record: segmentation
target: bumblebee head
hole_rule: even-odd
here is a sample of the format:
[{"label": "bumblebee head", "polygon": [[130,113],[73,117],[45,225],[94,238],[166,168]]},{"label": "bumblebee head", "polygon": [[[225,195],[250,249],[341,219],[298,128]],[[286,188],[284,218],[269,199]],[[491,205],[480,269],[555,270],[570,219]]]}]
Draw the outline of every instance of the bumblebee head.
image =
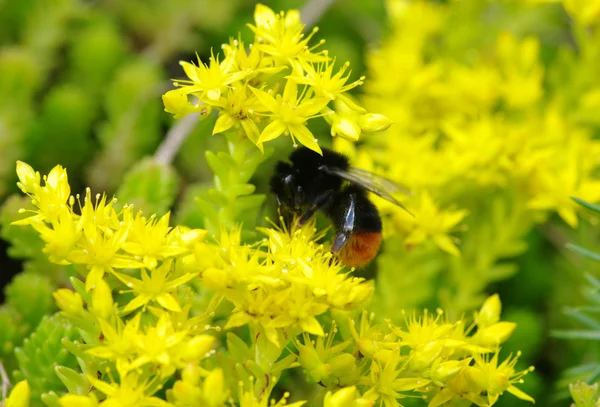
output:
[{"label": "bumblebee head", "polygon": [[305,191],[300,182],[300,178],[295,170],[290,164],[283,162],[279,162],[276,167],[274,174],[270,181],[270,188],[277,198],[277,202],[280,208],[286,211],[291,212],[296,215],[301,214],[306,200]]}]

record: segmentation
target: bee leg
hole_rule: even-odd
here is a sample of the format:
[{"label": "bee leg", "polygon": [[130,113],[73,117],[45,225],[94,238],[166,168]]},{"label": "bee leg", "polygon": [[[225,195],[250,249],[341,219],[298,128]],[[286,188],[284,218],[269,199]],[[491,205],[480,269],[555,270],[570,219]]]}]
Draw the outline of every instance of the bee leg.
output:
[{"label": "bee leg", "polygon": [[298,220],[298,226],[302,226],[309,220],[314,216],[315,212],[323,207],[328,204],[333,196],[334,192],[331,188],[320,195],[316,197],[316,198],[310,208],[303,213]]}]

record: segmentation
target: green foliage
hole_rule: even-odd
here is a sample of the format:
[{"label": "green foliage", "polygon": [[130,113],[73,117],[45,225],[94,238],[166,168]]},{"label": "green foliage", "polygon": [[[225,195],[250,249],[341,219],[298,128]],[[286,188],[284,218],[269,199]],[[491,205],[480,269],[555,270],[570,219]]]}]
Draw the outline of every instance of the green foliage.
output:
[{"label": "green foliage", "polygon": [[[582,292],[586,305],[566,308],[564,312],[577,326],[575,329],[555,330],[551,333],[555,338],[577,341],[590,341],[595,342],[600,341],[600,279],[588,273],[584,273],[586,285]],[[600,377],[600,361],[598,352],[592,351],[592,361],[569,369],[564,372],[565,379],[573,381],[583,378],[587,383],[575,382],[570,385],[571,395],[577,407],[584,407],[596,405],[598,381]],[[600,254],[582,247],[572,244],[566,246],[578,254],[595,261],[600,261]],[[573,199],[579,204],[596,214],[600,214],[600,206],[589,203],[580,199]]]},{"label": "green foliage", "polygon": [[19,213],[19,209],[34,209],[28,198],[23,196],[11,195],[0,208],[0,237],[11,244],[7,252],[12,258],[25,260],[29,259],[44,258],[42,251],[43,247],[43,242],[38,233],[33,230],[12,226],[11,223],[20,219],[27,217],[27,215]]},{"label": "green foliage", "polygon": [[238,223],[244,223],[244,231],[252,231],[258,220],[259,210],[265,198],[265,194],[254,194],[255,186],[249,183],[258,166],[272,153],[272,149],[266,148],[263,154],[246,138],[240,140],[237,132],[232,132],[227,134],[228,139],[227,152],[215,153],[211,151],[206,151],[206,160],[214,174],[214,187],[207,190],[196,198],[197,205],[204,218],[206,229],[211,233],[218,235],[222,227],[230,230]]},{"label": "green foliage", "polygon": [[61,341],[66,338],[74,339],[79,337],[77,329],[61,316],[57,314],[44,317],[35,331],[23,342],[23,346],[16,349],[15,353],[18,363],[19,370],[13,374],[16,381],[26,379],[31,387],[32,401],[32,407],[41,405],[42,394],[52,391],[62,393],[65,389],[62,382],[55,372],[55,368],[60,365],[74,368],[77,364],[75,357],[68,350],[64,348]]},{"label": "green foliage", "polygon": [[120,68],[116,76],[108,86],[106,93],[106,100],[104,106],[107,118],[99,127],[98,137],[101,149],[89,170],[90,184],[97,190],[113,190],[121,183],[125,171],[143,156],[152,153],[156,147],[160,136],[161,116],[161,107],[157,97],[160,93],[163,85],[160,80],[162,76],[161,69],[157,66],[142,58],[138,58],[128,62]]},{"label": "green foliage", "polygon": [[[79,172],[87,161],[92,150],[92,140],[80,135],[87,134],[91,131],[94,118],[93,100],[82,86],[70,84],[65,84],[51,88],[43,101],[40,113],[36,120],[31,123],[26,136],[26,140],[32,161],[42,168],[51,168],[58,159],[73,172]],[[44,154],[38,154],[41,150]]]},{"label": "green foliage", "polygon": [[147,158],[140,161],[126,174],[122,184],[119,188],[117,194],[122,203],[133,204],[136,208],[140,209],[147,214],[156,214],[160,216],[164,215],[172,206],[178,190],[178,182],[177,175],[171,167],[157,162],[151,158]]},{"label": "green foliage", "polygon": [[21,344],[22,341],[29,332],[30,327],[22,323],[22,316],[11,306],[5,304],[0,307],[0,354],[5,364],[7,360],[14,359],[13,352],[15,347]]},{"label": "green foliage", "polygon": [[54,302],[52,298],[52,294],[55,288],[54,283],[46,276],[33,273],[29,271],[18,274],[5,289],[6,303],[10,306],[23,317],[23,322],[32,330],[38,325],[44,316],[50,314],[55,308]]}]

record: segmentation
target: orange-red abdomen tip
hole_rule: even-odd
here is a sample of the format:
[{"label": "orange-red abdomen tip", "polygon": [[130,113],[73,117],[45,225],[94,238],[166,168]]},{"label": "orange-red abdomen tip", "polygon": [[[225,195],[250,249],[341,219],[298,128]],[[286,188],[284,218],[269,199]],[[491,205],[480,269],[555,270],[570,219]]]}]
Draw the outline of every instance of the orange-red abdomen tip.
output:
[{"label": "orange-red abdomen tip", "polygon": [[370,263],[376,256],[381,245],[382,235],[380,232],[357,232],[352,234],[342,249],[339,251],[338,256],[342,263],[350,267],[354,267],[358,268],[363,267]]}]

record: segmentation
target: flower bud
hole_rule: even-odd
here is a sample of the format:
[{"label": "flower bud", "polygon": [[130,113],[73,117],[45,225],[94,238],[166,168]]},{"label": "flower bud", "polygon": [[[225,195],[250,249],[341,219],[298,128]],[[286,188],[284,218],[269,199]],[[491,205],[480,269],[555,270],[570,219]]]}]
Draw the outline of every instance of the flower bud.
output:
[{"label": "flower bud", "polygon": [[335,120],[331,128],[331,135],[334,137],[338,135],[347,140],[352,141],[358,141],[361,131],[361,129],[358,124],[346,118],[339,118]]},{"label": "flower bud", "polygon": [[191,363],[186,365],[181,374],[183,382],[193,384],[195,387],[199,383],[202,376],[203,369],[195,363]]},{"label": "flower bud", "polygon": [[204,383],[203,390],[205,399],[208,401],[208,405],[213,406],[219,405],[228,397],[224,390],[224,377],[222,369],[214,369],[209,375],[206,379]]},{"label": "flower bud", "polygon": [[165,107],[165,111],[174,115],[176,119],[182,118],[188,114],[195,112],[199,112],[206,115],[210,109],[208,106],[202,105],[193,105],[188,99],[187,93],[185,89],[175,89],[167,92],[162,96],[163,103]]},{"label": "flower bud", "polygon": [[299,356],[298,361],[304,370],[307,376],[309,376],[313,381],[318,382],[328,378],[332,369],[329,364],[324,364],[312,344],[306,345],[298,344]]},{"label": "flower bud", "polygon": [[62,407],[94,407],[98,405],[98,402],[95,400],[93,395],[87,396],[72,394],[67,394],[59,399],[59,405]]},{"label": "flower bud", "polygon": [[368,113],[360,116],[358,123],[361,129],[366,133],[370,133],[377,132],[385,130],[391,126],[392,122],[389,118],[381,114]]},{"label": "flower bud", "polygon": [[96,284],[93,290],[92,295],[92,310],[95,315],[101,318],[106,319],[111,315],[112,311],[113,302],[111,289],[106,282],[101,278]]},{"label": "flower bud", "polygon": [[81,297],[79,293],[72,291],[68,289],[59,289],[53,293],[53,296],[57,305],[59,309],[66,313],[77,314],[81,313],[83,310],[83,302]]},{"label": "flower bud", "polygon": [[215,339],[212,335],[198,335],[187,342],[186,348],[183,353],[185,359],[190,361],[197,360],[204,358],[206,354],[210,351],[214,343]]},{"label": "flower bud", "polygon": [[430,376],[432,380],[436,385],[443,386],[447,383],[453,378],[468,364],[471,359],[457,360],[452,360],[445,362],[439,362],[443,359],[440,358],[435,361],[430,370]]},{"label": "flower bud", "polygon": [[433,362],[437,359],[444,348],[445,344],[444,341],[435,341],[429,343],[423,347],[417,350],[411,351],[410,362],[410,369],[416,371],[421,371],[430,367]]},{"label": "flower bud", "polygon": [[328,361],[328,362],[331,367],[331,372],[333,376],[337,377],[341,377],[351,375],[355,371],[356,367],[356,359],[351,354],[347,353],[343,353],[334,357],[334,358]]},{"label": "flower bud", "polygon": [[501,308],[501,302],[498,294],[494,294],[486,299],[476,317],[476,321],[479,328],[481,329],[494,324],[498,322],[500,318]]},{"label": "flower bud", "polygon": [[40,185],[40,174],[34,171],[32,167],[25,163],[21,161],[17,161],[17,166],[16,171],[20,182],[18,184],[19,188],[25,193],[34,191],[35,185]]},{"label": "flower bud", "polygon": [[333,394],[330,391],[326,394],[324,402],[324,407],[344,407],[351,406],[355,400],[357,394],[356,387],[352,386],[353,387],[346,387],[339,390]]},{"label": "flower bud", "polygon": [[494,347],[500,344],[505,342],[510,336],[513,332],[516,327],[516,324],[512,322],[499,322],[478,331],[474,337],[478,342],[481,345],[485,347]]}]

